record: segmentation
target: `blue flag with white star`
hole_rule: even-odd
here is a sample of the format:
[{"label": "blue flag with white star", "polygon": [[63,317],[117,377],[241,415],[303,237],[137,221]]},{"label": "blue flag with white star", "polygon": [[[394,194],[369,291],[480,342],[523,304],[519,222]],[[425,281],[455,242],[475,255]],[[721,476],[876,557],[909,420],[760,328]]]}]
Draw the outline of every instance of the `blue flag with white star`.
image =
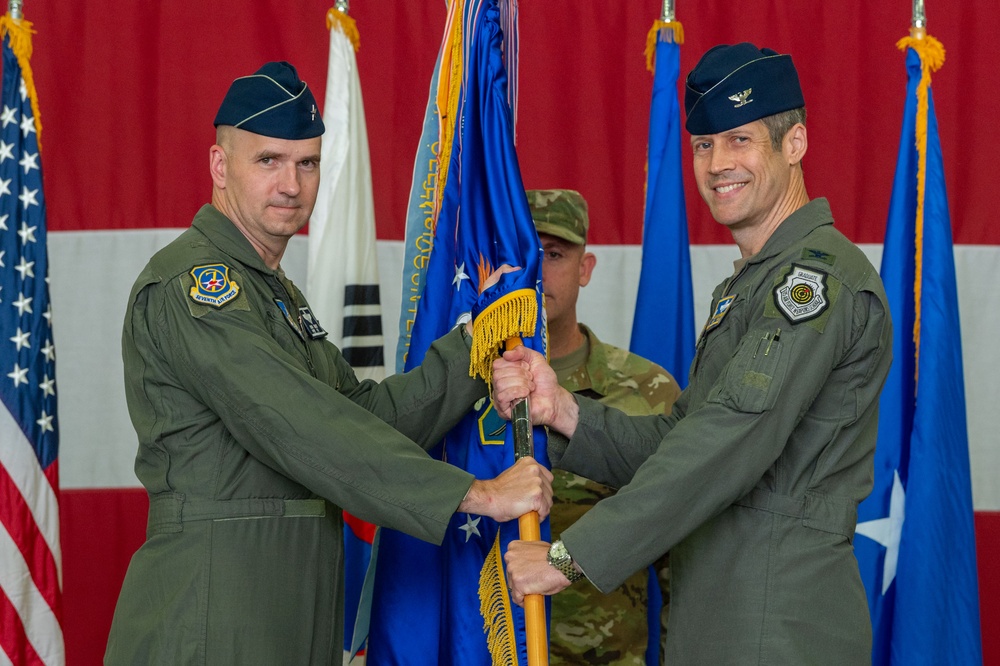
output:
[{"label": "blue flag with white star", "polygon": [[[544,352],[544,330],[541,314],[541,249],[527,203],[514,145],[512,89],[507,75],[517,51],[510,38],[516,35],[514,3],[479,0],[466,3],[462,20],[462,85],[456,134],[425,279],[406,356],[406,370],[418,365],[432,342],[489,305],[502,303],[506,297],[527,293],[539,315],[534,334],[523,337],[525,346]],[[367,657],[369,666],[393,665],[438,666],[488,666],[493,663],[480,609],[480,572],[499,534],[501,553],[518,534],[517,520],[500,525],[488,517],[456,513],[440,548],[389,529],[381,530]],[[433,454],[486,480],[515,463],[511,430],[496,414],[489,400],[484,399],[449,433]],[[512,630],[520,664],[527,663],[523,609],[511,604]],[[480,295],[480,285],[493,270],[504,263],[522,269],[502,276],[498,284]],[[544,428],[534,428],[534,459],[547,465]],[[542,540],[548,540],[548,521],[542,524]]]},{"label": "blue flag with white star", "polygon": [[62,562],[59,533],[58,438],[53,342],[49,302],[45,207],[39,151],[37,107],[27,59],[30,48],[30,22],[13,20],[8,14],[0,18],[3,66],[0,123],[0,499],[0,653],[14,663],[63,663],[65,655],[60,616]]},{"label": "blue flag with white star", "polygon": [[901,139],[888,220],[881,272],[894,322],[894,361],[881,397],[873,492],[860,506],[855,549],[869,602],[873,628],[873,665],[907,665],[982,664],[976,558],[958,304],[952,241],[941,150],[930,87],[930,71],[943,64],[944,50],[931,36],[899,42],[907,51],[908,86]]}]

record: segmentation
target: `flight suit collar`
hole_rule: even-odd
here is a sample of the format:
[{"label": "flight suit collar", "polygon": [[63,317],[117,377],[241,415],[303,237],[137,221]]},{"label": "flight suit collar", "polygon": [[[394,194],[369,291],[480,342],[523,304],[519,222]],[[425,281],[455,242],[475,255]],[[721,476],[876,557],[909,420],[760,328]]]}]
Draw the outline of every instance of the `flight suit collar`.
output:
[{"label": "flight suit collar", "polygon": [[805,237],[820,226],[830,225],[834,222],[828,201],[824,198],[817,198],[809,202],[795,211],[779,225],[759,252],[746,260],[748,264],[760,263],[782,252],[791,245]]},{"label": "flight suit collar", "polygon": [[277,274],[274,270],[266,266],[260,256],[247,239],[230,219],[210,204],[204,204],[193,219],[192,226],[202,233],[215,246],[242,264],[246,266],[268,274]]}]

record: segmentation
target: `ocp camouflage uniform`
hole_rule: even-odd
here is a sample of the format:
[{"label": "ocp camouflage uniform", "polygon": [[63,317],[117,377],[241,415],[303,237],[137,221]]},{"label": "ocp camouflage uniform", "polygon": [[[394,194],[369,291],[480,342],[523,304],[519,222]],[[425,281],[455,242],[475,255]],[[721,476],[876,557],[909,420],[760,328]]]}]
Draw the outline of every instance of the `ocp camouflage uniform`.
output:
[{"label": "ocp camouflage uniform", "polygon": [[[628,578],[624,584],[605,595],[583,580],[552,597],[550,664],[644,664],[648,638],[647,617],[647,572],[642,570]],[[660,366],[627,351],[601,342],[588,327],[580,326],[587,340],[582,349],[551,362],[561,386],[573,392],[590,397],[634,415],[668,413],[680,390],[672,376]],[[613,494],[615,489],[563,470],[553,469],[554,504],[550,516],[552,534],[554,539],[600,500]],[[660,577],[663,605],[661,616],[661,631],[664,638],[669,604],[669,578],[668,559],[665,555],[654,565]]]}]

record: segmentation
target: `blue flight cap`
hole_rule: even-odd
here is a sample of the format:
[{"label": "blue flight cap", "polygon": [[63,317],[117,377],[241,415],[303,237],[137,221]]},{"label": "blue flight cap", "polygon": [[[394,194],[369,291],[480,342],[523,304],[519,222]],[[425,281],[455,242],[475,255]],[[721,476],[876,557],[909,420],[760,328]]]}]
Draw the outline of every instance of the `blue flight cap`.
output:
[{"label": "blue flight cap", "polygon": [[719,45],[707,51],[687,77],[685,99],[686,120],[685,127],[692,135],[716,134],[780,112],[804,107],[804,99],[797,74],[790,55],[778,53],[770,49],[759,49],[752,44],[744,42],[736,45]]},{"label": "blue flight cap", "polygon": [[282,139],[298,140],[318,137],[324,133],[325,127],[313,96],[306,83],[300,80],[294,67],[287,62],[268,62],[253,74],[234,80],[221,104],[214,122],[214,126],[229,125],[257,134]]}]

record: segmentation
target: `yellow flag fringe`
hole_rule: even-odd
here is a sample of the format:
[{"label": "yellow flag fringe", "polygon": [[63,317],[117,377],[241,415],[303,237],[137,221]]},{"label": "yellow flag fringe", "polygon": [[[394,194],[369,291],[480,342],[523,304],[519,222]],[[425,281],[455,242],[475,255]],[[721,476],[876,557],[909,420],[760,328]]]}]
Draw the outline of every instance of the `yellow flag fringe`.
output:
[{"label": "yellow flag fringe", "polygon": [[922,73],[917,88],[917,106],[915,122],[915,141],[918,158],[915,232],[916,236],[915,245],[916,250],[914,287],[915,311],[913,336],[917,356],[914,373],[919,373],[923,238],[923,232],[927,158],[927,140],[929,105],[929,90],[931,82],[931,73],[936,71],[944,64],[945,50],[941,42],[919,30],[914,29],[909,36],[899,40],[895,46],[905,53],[907,49],[912,48],[920,58]]},{"label": "yellow flag fringe", "polygon": [[330,30],[336,25],[352,44],[355,52],[359,51],[360,45],[360,36],[354,19],[345,13],[340,11],[335,8],[331,8],[327,13],[326,18],[327,29]]},{"label": "yellow flag fringe", "polygon": [[473,323],[473,338],[470,356],[470,376],[481,376],[489,386],[492,394],[492,363],[499,355],[501,346],[508,338],[530,336],[534,334],[538,316],[538,306],[534,289],[519,289],[503,296],[482,311]]},{"label": "yellow flag fringe", "polygon": [[503,570],[500,548],[500,535],[499,530],[493,545],[484,563],[480,577],[479,597],[481,602],[481,614],[484,619],[484,630],[487,634],[487,643],[492,659],[492,665],[514,666],[518,664],[510,597]]},{"label": "yellow flag fringe", "polygon": [[13,19],[9,12],[0,17],[0,37],[9,36],[12,50],[19,64],[31,104],[39,148],[41,152],[41,134],[42,126],[37,96],[30,61],[32,53],[32,40],[31,35],[36,32],[32,27],[32,23],[23,19]]},{"label": "yellow flag fringe", "polygon": [[464,74],[462,51],[463,42],[462,19],[464,8],[464,0],[452,0],[449,4],[449,13],[446,28],[447,35],[445,45],[442,49],[442,60],[439,72],[438,88],[436,101],[439,120],[439,144],[437,152],[437,173],[433,211],[434,228],[429,231],[434,234],[447,179],[456,130],[460,92]]},{"label": "yellow flag fringe", "polygon": [[684,36],[683,27],[681,23],[677,21],[667,22],[660,20],[656,20],[647,35],[645,51],[647,71],[655,72],[655,65],[656,45],[658,41],[673,43],[680,45],[684,43]]}]

